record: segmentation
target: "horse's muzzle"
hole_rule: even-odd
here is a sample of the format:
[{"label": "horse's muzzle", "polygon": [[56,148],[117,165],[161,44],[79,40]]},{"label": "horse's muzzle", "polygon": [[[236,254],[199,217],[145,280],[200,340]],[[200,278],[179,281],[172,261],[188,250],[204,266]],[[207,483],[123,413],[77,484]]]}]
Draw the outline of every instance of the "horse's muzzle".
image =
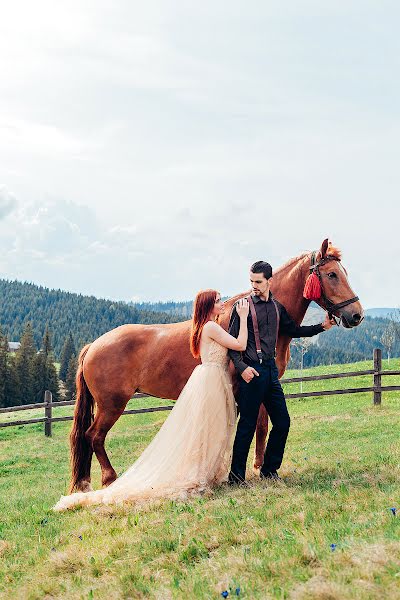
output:
[{"label": "horse's muzzle", "polygon": [[341,313],[342,322],[344,327],[347,328],[352,328],[358,326],[362,322],[364,318],[364,315],[363,310],[361,313],[357,312],[343,310]]}]

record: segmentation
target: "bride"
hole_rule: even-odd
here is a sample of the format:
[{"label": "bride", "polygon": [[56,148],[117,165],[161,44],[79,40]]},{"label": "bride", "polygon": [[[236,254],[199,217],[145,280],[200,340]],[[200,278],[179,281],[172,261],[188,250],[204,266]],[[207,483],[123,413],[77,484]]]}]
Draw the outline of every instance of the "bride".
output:
[{"label": "bride", "polygon": [[193,356],[201,359],[201,364],[195,368],[167,419],[152,441],[132,466],[119,478],[106,488],[86,493],[80,492],[61,497],[53,510],[61,511],[78,506],[121,503],[125,501],[141,502],[158,498],[183,498],[227,480],[229,470],[234,431],[236,423],[236,409],[228,367],[227,349],[245,350],[247,342],[247,320],[249,305],[246,299],[238,300],[237,311],[241,321],[238,339],[227,333],[215,320],[223,311],[220,293],[212,289],[198,292],[195,300],[190,345]]}]

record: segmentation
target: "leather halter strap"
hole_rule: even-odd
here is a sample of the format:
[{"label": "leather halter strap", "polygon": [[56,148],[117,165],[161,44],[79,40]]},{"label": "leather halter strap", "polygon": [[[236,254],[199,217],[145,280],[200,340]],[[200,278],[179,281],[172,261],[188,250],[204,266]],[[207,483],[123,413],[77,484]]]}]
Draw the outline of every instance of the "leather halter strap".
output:
[{"label": "leather halter strap", "polygon": [[358,296],[353,297],[347,300],[343,301],[339,303],[334,303],[327,297],[325,293],[321,274],[319,268],[324,265],[333,260],[340,262],[339,258],[332,256],[328,256],[324,258],[317,262],[316,259],[317,251],[313,251],[311,256],[310,273],[315,272],[320,282],[321,288],[322,296],[329,318],[333,318],[338,319],[333,313],[338,310],[355,302],[359,300]]}]

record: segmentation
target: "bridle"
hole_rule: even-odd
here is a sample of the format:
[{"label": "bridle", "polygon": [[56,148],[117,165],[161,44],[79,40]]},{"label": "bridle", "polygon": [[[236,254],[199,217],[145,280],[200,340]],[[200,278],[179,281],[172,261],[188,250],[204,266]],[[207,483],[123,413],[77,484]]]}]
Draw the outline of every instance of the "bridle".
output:
[{"label": "bridle", "polygon": [[334,256],[329,255],[317,262],[316,258],[317,252],[313,250],[311,257],[310,274],[315,273],[319,280],[321,288],[321,296],[330,320],[333,318],[338,326],[340,325],[342,318],[335,315],[333,313],[338,310],[355,302],[359,301],[359,297],[356,296],[339,303],[334,303],[326,296],[320,271],[320,267],[334,260],[340,263],[340,259]]}]

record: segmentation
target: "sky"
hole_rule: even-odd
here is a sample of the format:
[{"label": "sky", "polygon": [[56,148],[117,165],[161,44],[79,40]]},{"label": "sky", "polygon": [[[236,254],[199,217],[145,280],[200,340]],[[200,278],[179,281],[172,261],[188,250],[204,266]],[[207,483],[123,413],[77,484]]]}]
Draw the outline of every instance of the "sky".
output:
[{"label": "sky", "polygon": [[49,287],[127,301],[187,300],[202,288],[218,288],[224,296],[248,289],[248,266],[257,260],[267,260],[275,267],[303,251],[318,249],[326,236],[341,248],[352,286],[366,307],[400,306],[399,237],[400,41],[397,29],[400,7],[396,1],[268,1],[152,1],[0,1],[0,277],[34,282]]}]

